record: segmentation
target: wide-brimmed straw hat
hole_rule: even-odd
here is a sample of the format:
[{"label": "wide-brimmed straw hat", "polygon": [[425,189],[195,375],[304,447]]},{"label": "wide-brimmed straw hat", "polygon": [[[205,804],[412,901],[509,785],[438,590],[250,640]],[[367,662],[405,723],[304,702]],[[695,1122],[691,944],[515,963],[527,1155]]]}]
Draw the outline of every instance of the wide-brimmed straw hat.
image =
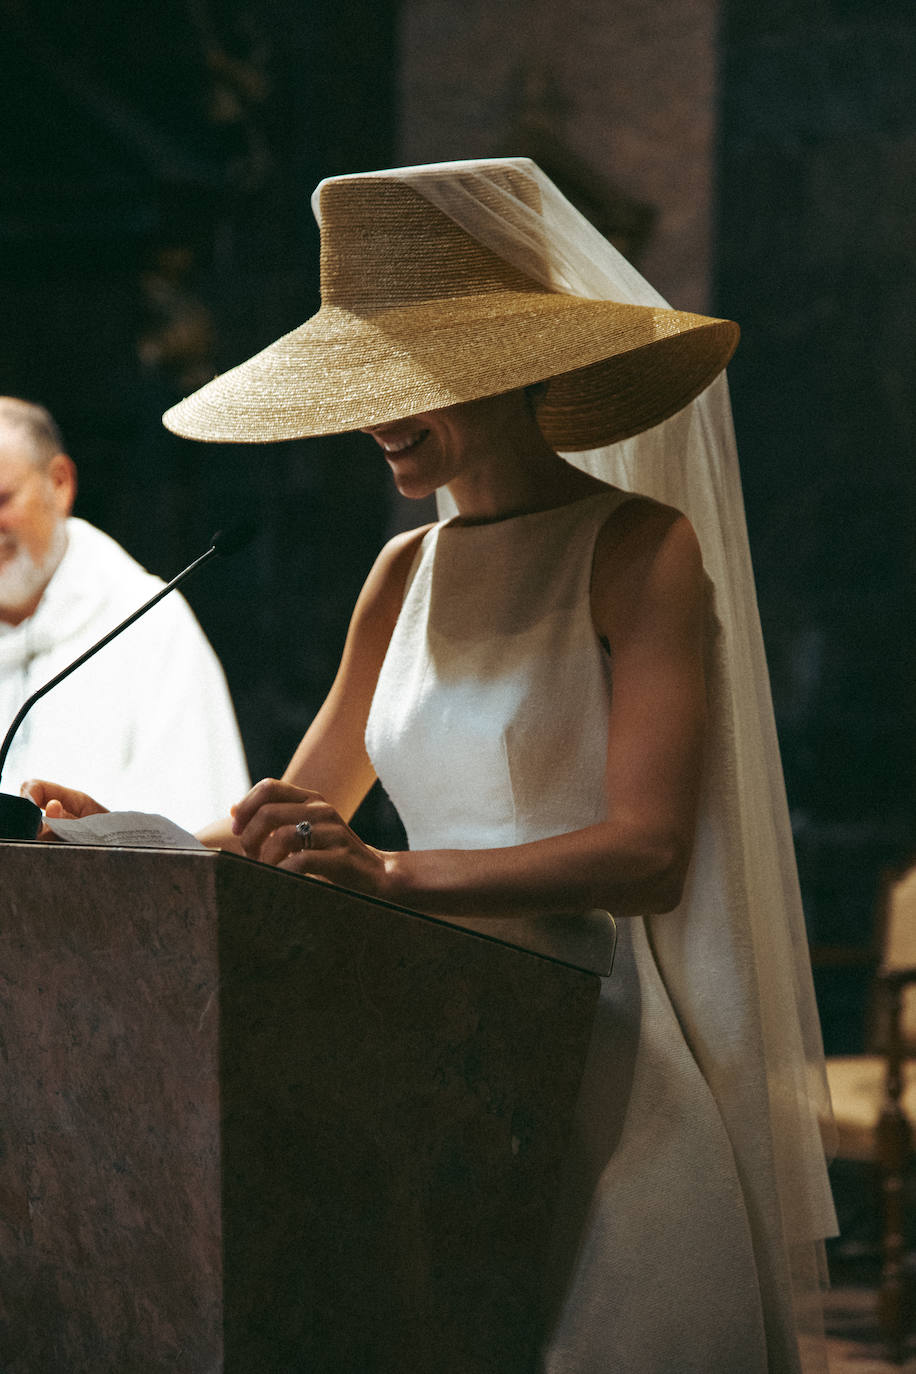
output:
[{"label": "wide-brimmed straw hat", "polygon": [[[559,449],[580,450],[614,442],[658,424],[694,399],[725,366],[738,341],[738,326],[730,322],[666,309],[590,299],[549,290],[485,247],[396,173],[334,177],[321,184],[321,309],[310,319],[244,363],[217,377],[166,413],[163,423],[178,435],[206,441],[263,442],[337,433],[376,425],[545,381],[549,382],[536,412],[547,441]],[[509,162],[506,175],[519,175]]]}]

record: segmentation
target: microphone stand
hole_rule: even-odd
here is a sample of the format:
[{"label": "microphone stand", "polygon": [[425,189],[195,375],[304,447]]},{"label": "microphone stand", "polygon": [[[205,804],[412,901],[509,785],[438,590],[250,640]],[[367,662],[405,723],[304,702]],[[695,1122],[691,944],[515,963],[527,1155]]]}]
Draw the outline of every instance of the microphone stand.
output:
[{"label": "microphone stand", "polygon": [[[26,699],[15,716],[0,746],[0,777],[14,736],[25,716],[35,703],[148,611],[205,563],[215,556],[229,556],[245,546],[253,536],[254,528],[247,523],[213,535],[207,550],[134,612]],[[42,811],[31,799],[15,794],[0,792],[0,839],[36,839],[42,824]]]}]

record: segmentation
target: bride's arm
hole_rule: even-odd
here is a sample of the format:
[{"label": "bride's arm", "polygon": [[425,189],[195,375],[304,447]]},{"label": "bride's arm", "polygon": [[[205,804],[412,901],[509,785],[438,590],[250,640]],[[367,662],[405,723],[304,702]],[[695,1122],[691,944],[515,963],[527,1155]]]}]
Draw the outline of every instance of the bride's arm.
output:
[{"label": "bride's arm", "polygon": [[402,601],[405,583],[426,527],[396,536],[382,549],[360,593],[352,615],[338,672],[328,695],[297,748],[281,780],[266,779],[256,785],[229,816],[199,832],[198,838],[209,846],[245,853],[234,819],[241,806],[243,814],[250,805],[249,799],[285,785],[298,789],[306,788],[327,798],[341,818],[350,819],[376,779],[365,748],[364,733],[375,686]]},{"label": "bride's arm", "polygon": [[[669,910],[677,904],[690,857],[701,768],[705,719],[704,639],[705,586],[698,546],[690,524],[679,514],[647,502],[630,502],[610,520],[598,541],[593,578],[593,618],[610,646],[613,689],[605,763],[609,812],[607,820],[584,829],[519,846],[475,851],[449,850],[386,853],[363,844],[346,826],[329,798],[297,785],[297,779],[259,784],[236,811],[235,828],[246,852],[297,871],[306,872],[433,914],[472,915],[562,911],[604,906],[619,915]],[[295,834],[295,821],[308,818],[312,825],[312,847],[304,852]]]}]

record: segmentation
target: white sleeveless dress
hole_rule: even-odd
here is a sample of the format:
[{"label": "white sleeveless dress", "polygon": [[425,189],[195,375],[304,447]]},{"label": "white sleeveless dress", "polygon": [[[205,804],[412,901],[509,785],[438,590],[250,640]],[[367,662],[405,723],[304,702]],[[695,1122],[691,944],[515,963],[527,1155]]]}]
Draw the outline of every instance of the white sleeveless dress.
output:
[{"label": "white sleeveless dress", "polygon": [[[590,616],[589,589],[595,536],[626,494],[609,489],[562,507],[474,527],[447,522],[431,529],[421,546],[378,683],[365,736],[369,755],[404,822],[412,849],[489,848],[520,844],[593,824],[607,815],[604,776],[611,671]],[[643,919],[620,919],[614,972],[602,985],[555,1236],[549,1339],[542,1360],[548,1374],[768,1374],[766,1340],[751,1234],[732,1151],[715,1101],[688,1047],[656,964]]]}]

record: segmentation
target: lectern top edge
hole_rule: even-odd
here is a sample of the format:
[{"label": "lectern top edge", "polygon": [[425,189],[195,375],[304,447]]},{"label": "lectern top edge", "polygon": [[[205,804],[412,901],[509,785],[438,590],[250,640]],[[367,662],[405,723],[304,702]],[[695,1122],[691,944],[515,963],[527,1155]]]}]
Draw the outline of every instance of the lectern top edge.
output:
[{"label": "lectern top edge", "polygon": [[311,878],[277,869],[228,851],[203,849],[156,849],[146,846],[112,846],[26,841],[0,841],[0,849],[29,847],[47,853],[50,861],[68,863],[65,856],[95,852],[106,855],[141,853],[148,858],[154,851],[163,855],[163,863],[180,855],[183,862],[217,865],[217,869],[241,866],[270,872],[280,881],[307,885],[326,891],[330,888],[362,902],[399,912],[417,919],[464,930],[474,935],[603,977],[611,972],[616,942],[616,927],[610,913],[596,910],[568,915],[506,918],[433,916]]}]

